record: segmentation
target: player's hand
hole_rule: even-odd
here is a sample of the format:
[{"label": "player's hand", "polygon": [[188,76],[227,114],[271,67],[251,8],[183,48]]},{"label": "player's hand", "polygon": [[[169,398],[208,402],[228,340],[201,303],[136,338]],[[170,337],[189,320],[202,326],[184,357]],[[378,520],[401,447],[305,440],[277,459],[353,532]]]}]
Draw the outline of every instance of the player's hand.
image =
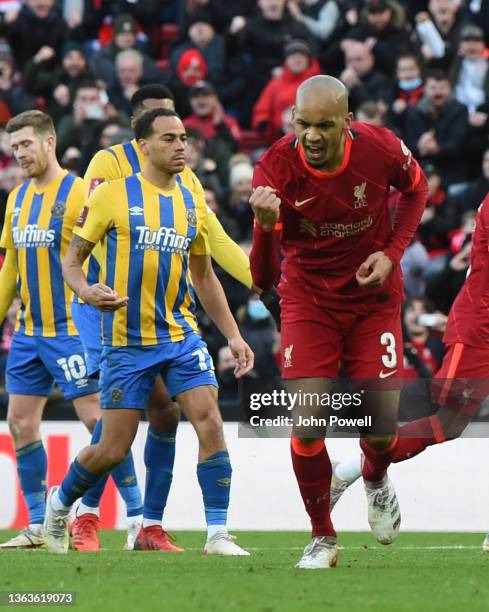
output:
[{"label": "player's hand", "polygon": [[389,257],[380,251],[372,254],[361,264],[356,273],[356,279],[360,287],[366,288],[367,289],[381,287],[389,276],[393,268],[393,264]]},{"label": "player's hand", "polygon": [[249,202],[254,212],[257,223],[261,226],[264,231],[272,231],[279,217],[280,206],[281,202],[280,198],[276,194],[276,190],[269,186],[265,187],[260,186],[255,189],[250,198]]},{"label": "player's hand", "polygon": [[88,287],[80,296],[82,300],[90,304],[103,311],[114,311],[126,306],[129,300],[129,297],[119,297],[116,291],[101,283],[97,283]]},{"label": "player's hand", "polygon": [[240,335],[232,338],[228,339],[228,344],[237,362],[234,371],[235,378],[241,378],[253,368],[254,364],[254,354],[248,345]]}]

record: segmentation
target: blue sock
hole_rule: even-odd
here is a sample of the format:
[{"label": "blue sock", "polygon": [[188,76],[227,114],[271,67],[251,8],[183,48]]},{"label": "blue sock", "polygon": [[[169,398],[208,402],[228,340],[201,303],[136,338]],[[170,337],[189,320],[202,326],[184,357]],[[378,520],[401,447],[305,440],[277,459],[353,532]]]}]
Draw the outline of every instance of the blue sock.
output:
[{"label": "blue sock", "polygon": [[[129,454],[123,462],[112,470],[111,474],[121,495],[125,502],[127,507],[127,517],[142,515],[142,502],[141,495],[137,481],[132,454],[130,451]],[[96,485],[88,490],[82,498],[82,503],[87,506],[93,508],[98,508],[103,493],[110,474],[106,474],[98,481]],[[102,431],[102,419],[99,419],[92,433],[91,444],[97,444],[100,439]]]},{"label": "blue sock", "polygon": [[143,517],[148,519],[157,520],[162,520],[163,514],[166,504],[173,476],[173,470],[175,455],[175,440],[176,432],[160,434],[149,425],[144,452],[144,460],[146,468],[146,483],[144,503]]},{"label": "blue sock", "polygon": [[197,474],[199,483],[202,491],[207,525],[225,525],[227,521],[227,512],[229,504],[232,471],[228,451],[222,451],[213,454],[204,461],[197,465]]},{"label": "blue sock", "polygon": [[67,507],[71,507],[76,500],[84,495],[84,493],[96,484],[102,475],[93,473],[85,468],[75,459],[70,466],[68,473],[65,477],[58,491],[59,500]]},{"label": "blue sock", "polygon": [[29,524],[42,524],[44,520],[45,508],[47,468],[47,456],[42,441],[39,440],[24,447],[16,450],[17,464],[17,469],[21,485],[22,492],[29,512]]},{"label": "blue sock", "polygon": [[111,474],[120,493],[126,505],[126,511],[127,517],[140,516],[143,512],[143,507],[141,493],[137,481],[134,465],[132,452],[130,450],[124,461],[113,469]]},{"label": "blue sock", "polygon": [[[110,474],[107,474],[102,476],[95,486],[91,487],[85,494],[82,499],[82,503],[87,506],[93,508],[98,508],[103,493]],[[93,445],[98,443],[100,439],[102,430],[102,419],[99,419],[92,433],[91,444]]]}]

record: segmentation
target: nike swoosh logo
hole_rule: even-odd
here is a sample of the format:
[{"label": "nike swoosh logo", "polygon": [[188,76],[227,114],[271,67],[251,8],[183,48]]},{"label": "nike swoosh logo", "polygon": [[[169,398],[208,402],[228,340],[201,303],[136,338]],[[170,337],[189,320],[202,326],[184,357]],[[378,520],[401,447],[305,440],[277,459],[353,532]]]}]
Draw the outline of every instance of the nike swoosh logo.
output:
[{"label": "nike swoosh logo", "polygon": [[397,371],[397,369],[389,372],[380,371],[379,376],[380,379],[384,379],[389,377],[396,373]]},{"label": "nike swoosh logo", "polygon": [[297,200],[295,201],[295,205],[296,207],[300,207],[302,206],[313,199],[315,199],[315,196],[308,198],[304,200],[299,201]]}]

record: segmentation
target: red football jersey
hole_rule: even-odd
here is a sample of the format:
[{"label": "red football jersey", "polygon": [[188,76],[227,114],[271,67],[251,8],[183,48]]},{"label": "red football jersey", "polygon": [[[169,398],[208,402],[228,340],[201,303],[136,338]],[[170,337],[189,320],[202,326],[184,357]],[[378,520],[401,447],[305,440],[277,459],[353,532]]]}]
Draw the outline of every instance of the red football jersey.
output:
[{"label": "red football jersey", "polygon": [[467,278],[450,311],[446,329],[443,340],[447,344],[461,343],[488,349],[489,345],[489,212],[489,193],[479,208],[476,218],[476,225],[472,240],[471,259],[471,264]]},{"label": "red football jersey", "polygon": [[286,136],[275,143],[262,157],[255,168],[253,186],[272,186],[282,201],[279,225],[281,229],[282,271],[280,290],[284,298],[288,294],[301,296],[308,295],[318,303],[339,308],[368,300],[398,304],[403,298],[403,286],[400,266],[396,265],[383,287],[367,290],[360,288],[355,277],[358,268],[370,254],[382,250],[397,264],[414,232],[424,208],[424,200],[408,211],[410,223],[405,223],[394,234],[388,203],[391,186],[405,193],[415,190],[420,183],[423,176],[418,164],[407,147],[389,129],[354,122],[346,140],[344,161],[335,173],[320,172],[307,164],[300,145],[294,135]]}]

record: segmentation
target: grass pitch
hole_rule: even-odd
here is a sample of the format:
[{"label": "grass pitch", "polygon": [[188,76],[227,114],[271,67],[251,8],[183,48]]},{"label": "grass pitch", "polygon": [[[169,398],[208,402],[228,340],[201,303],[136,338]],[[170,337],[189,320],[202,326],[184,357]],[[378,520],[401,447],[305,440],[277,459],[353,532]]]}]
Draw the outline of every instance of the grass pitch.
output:
[{"label": "grass pitch", "polygon": [[[76,591],[76,610],[103,611],[146,610],[167,612],[243,610],[257,612],[329,610],[353,612],[428,611],[459,611],[470,606],[471,612],[489,610],[489,554],[480,551],[483,534],[403,533],[392,547],[377,545],[370,533],[340,533],[340,560],[337,568],[323,571],[307,571],[293,569],[309,539],[308,534],[293,532],[240,532],[238,542],[253,554],[250,558],[203,557],[204,534],[197,532],[177,532],[177,543],[187,549],[181,554],[142,553],[122,551],[125,532],[103,531],[101,535],[103,550],[98,553],[70,553],[66,555],[53,555],[43,549],[0,551],[0,591]],[[2,542],[15,532],[0,531]]]}]

